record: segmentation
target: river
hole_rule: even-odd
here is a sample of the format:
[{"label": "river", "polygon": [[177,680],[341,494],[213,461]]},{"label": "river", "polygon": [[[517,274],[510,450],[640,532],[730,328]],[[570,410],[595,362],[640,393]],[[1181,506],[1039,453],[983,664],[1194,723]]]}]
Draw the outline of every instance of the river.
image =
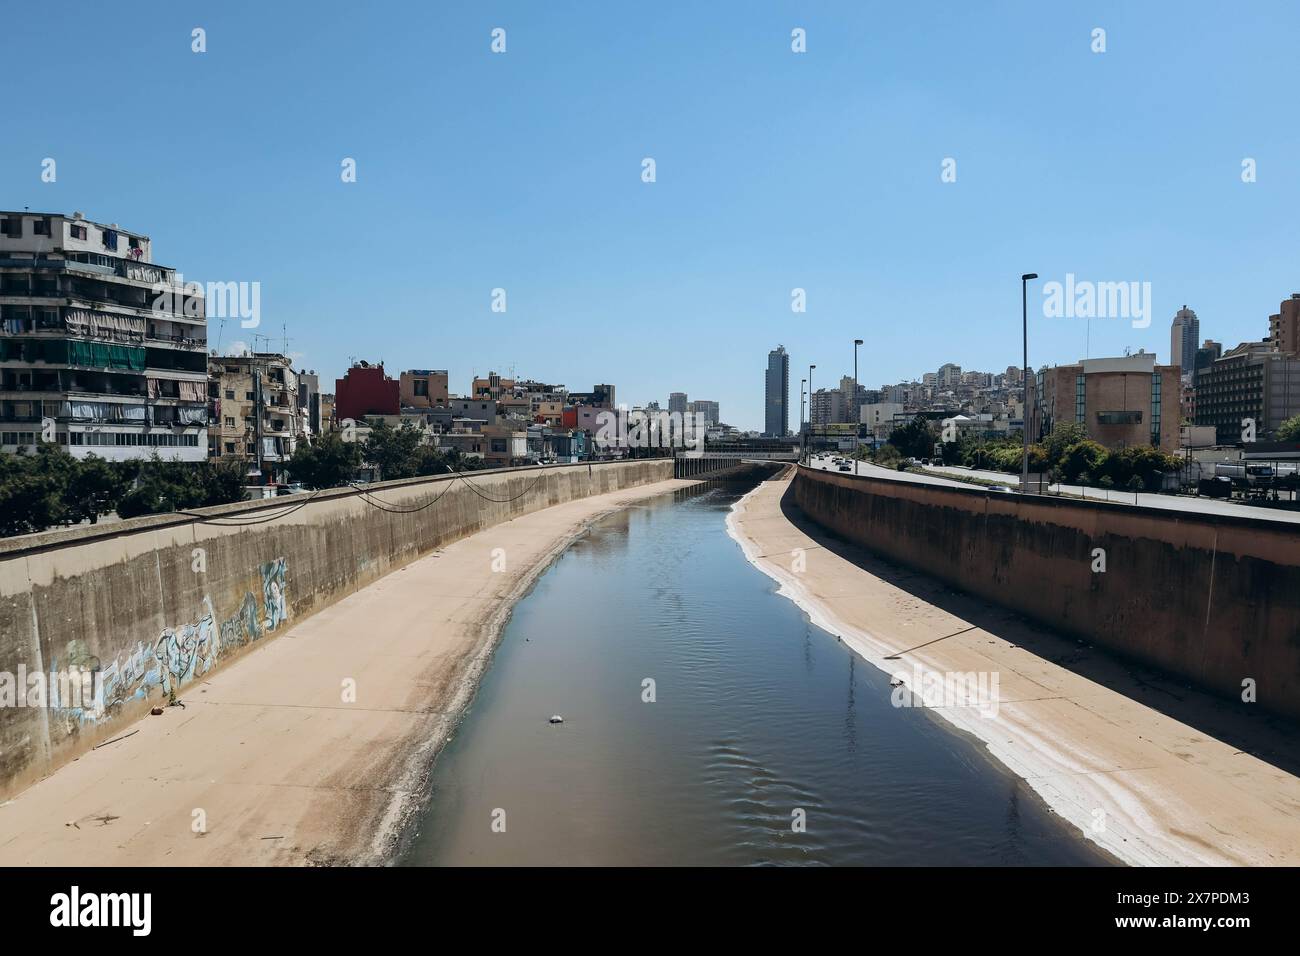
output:
[{"label": "river", "polygon": [[1096,865],[1109,860],[1051,813],[1032,791],[967,738],[921,708],[892,707],[888,676],[858,658],[775,591],[775,582],[750,565],[725,529],[726,513],[745,487],[716,485],[677,493],[602,519],[569,548],[516,607],[473,704],[431,771],[429,798],[401,854],[403,865],[755,865]]}]

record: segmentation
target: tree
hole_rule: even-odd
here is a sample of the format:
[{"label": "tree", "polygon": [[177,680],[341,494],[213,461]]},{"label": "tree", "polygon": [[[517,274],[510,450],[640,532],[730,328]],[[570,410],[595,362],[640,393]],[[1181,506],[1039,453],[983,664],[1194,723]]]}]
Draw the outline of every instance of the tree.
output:
[{"label": "tree", "polygon": [[1086,475],[1089,479],[1093,476],[1099,474],[1108,456],[1107,450],[1096,441],[1084,440],[1071,445],[1064,453],[1059,466],[1062,474],[1067,484],[1087,484],[1082,480]]},{"label": "tree", "polygon": [[96,522],[99,515],[116,510],[123,518],[240,500],[244,497],[242,469],[235,463],[164,461],[155,452],[150,459],[111,463],[92,454],[80,460],[53,443],[42,443],[35,454],[0,455],[0,534],[8,535],[38,531],[60,523]]},{"label": "tree", "polygon": [[901,455],[897,447],[891,443],[883,445],[876,449],[875,456],[875,462],[885,467],[894,467],[901,459]]},{"label": "tree", "polygon": [[1284,421],[1279,427],[1275,434],[1276,440],[1280,442],[1300,442],[1300,414]]},{"label": "tree", "polygon": [[60,499],[62,489],[53,487],[48,480],[39,474],[31,456],[20,454],[0,454],[0,532],[6,536],[41,531],[55,523],[62,510]]},{"label": "tree", "polygon": [[1167,455],[1151,445],[1132,446],[1110,453],[1103,464],[1103,473],[1111,477],[1116,486],[1128,486],[1134,477],[1140,479],[1147,491],[1156,492],[1162,489],[1164,473],[1178,469],[1182,463],[1178,457]]},{"label": "tree", "polygon": [[92,523],[96,523],[99,515],[115,510],[126,488],[119,470],[103,459],[91,454],[78,462],[75,470],[66,486],[63,497],[69,521],[78,522],[88,519]]},{"label": "tree", "polygon": [[1088,439],[1086,427],[1082,423],[1065,421],[1056,423],[1043,444],[1049,465],[1059,465],[1065,453],[1071,446]]},{"label": "tree", "polygon": [[203,469],[202,476],[204,491],[204,506],[211,506],[245,500],[245,489],[247,478],[243,463],[236,460],[218,460],[206,462]]},{"label": "tree", "polygon": [[897,448],[902,455],[910,457],[928,457],[933,455],[936,440],[926,419],[919,415],[906,425],[893,429],[888,440],[890,444]]},{"label": "tree", "polygon": [[324,434],[312,445],[299,444],[287,467],[290,477],[313,489],[337,487],[348,483],[362,463],[361,448],[357,443],[345,441],[338,432]]},{"label": "tree", "polygon": [[945,465],[954,465],[963,463],[976,445],[973,438],[967,435],[962,435],[955,441],[941,443],[940,447],[942,460]]},{"label": "tree", "polygon": [[121,496],[117,509],[120,517],[128,518],[146,514],[159,514],[199,507],[207,503],[207,494],[201,469],[206,467],[206,462],[201,465],[173,460],[163,460],[156,451],[148,459],[123,463],[123,473],[132,483],[132,487]]},{"label": "tree", "polygon": [[413,477],[418,473],[420,457],[419,450],[424,440],[424,433],[410,422],[403,422],[400,427],[395,429],[381,422],[372,428],[363,448],[363,458],[377,467],[382,481]]}]

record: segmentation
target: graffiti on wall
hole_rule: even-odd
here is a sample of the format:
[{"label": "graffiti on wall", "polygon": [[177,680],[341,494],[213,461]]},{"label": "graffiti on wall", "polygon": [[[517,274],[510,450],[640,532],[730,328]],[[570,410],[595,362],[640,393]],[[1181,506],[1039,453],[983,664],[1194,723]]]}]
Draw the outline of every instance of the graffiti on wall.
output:
[{"label": "graffiti on wall", "polygon": [[268,630],[274,630],[287,619],[286,572],[287,567],[285,558],[281,557],[273,561],[265,563],[261,567],[265,613],[264,627]]},{"label": "graffiti on wall", "polygon": [[[81,707],[75,715],[79,721],[97,721],[106,714],[110,717],[129,701],[147,699],[157,689],[167,696],[211,671],[223,656],[258,639],[282,626],[290,618],[287,592],[287,560],[281,557],[259,566],[260,595],[248,590],[232,615],[219,621],[209,596],[204,596],[194,620],[165,627],[152,646],[141,642],[102,668],[97,686],[102,697],[93,709]],[[68,644],[68,656],[80,658],[86,654],[83,642],[73,641]]]}]

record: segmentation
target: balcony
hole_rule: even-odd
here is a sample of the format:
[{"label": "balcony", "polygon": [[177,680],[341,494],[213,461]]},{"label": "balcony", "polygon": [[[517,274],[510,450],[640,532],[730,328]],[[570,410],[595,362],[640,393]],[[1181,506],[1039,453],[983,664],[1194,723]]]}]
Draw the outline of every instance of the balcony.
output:
[{"label": "balcony", "polygon": [[119,257],[95,254],[84,254],[90,261],[80,261],[73,259],[52,259],[48,258],[20,259],[0,255],[0,268],[26,268],[76,272],[96,276],[114,276],[151,284],[163,283],[175,287],[175,269]]}]

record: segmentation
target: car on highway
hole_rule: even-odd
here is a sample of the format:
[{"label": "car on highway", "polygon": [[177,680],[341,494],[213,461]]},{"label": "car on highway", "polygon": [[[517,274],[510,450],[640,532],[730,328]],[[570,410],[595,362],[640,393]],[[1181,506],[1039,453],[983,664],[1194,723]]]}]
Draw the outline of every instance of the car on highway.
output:
[{"label": "car on highway", "polygon": [[844,472],[853,471],[852,466],[847,463],[841,463],[839,466],[839,470]]},{"label": "car on highway", "polygon": [[1005,485],[1000,484],[996,485],[987,486],[989,491],[1005,492],[1013,492],[1012,488]]}]

